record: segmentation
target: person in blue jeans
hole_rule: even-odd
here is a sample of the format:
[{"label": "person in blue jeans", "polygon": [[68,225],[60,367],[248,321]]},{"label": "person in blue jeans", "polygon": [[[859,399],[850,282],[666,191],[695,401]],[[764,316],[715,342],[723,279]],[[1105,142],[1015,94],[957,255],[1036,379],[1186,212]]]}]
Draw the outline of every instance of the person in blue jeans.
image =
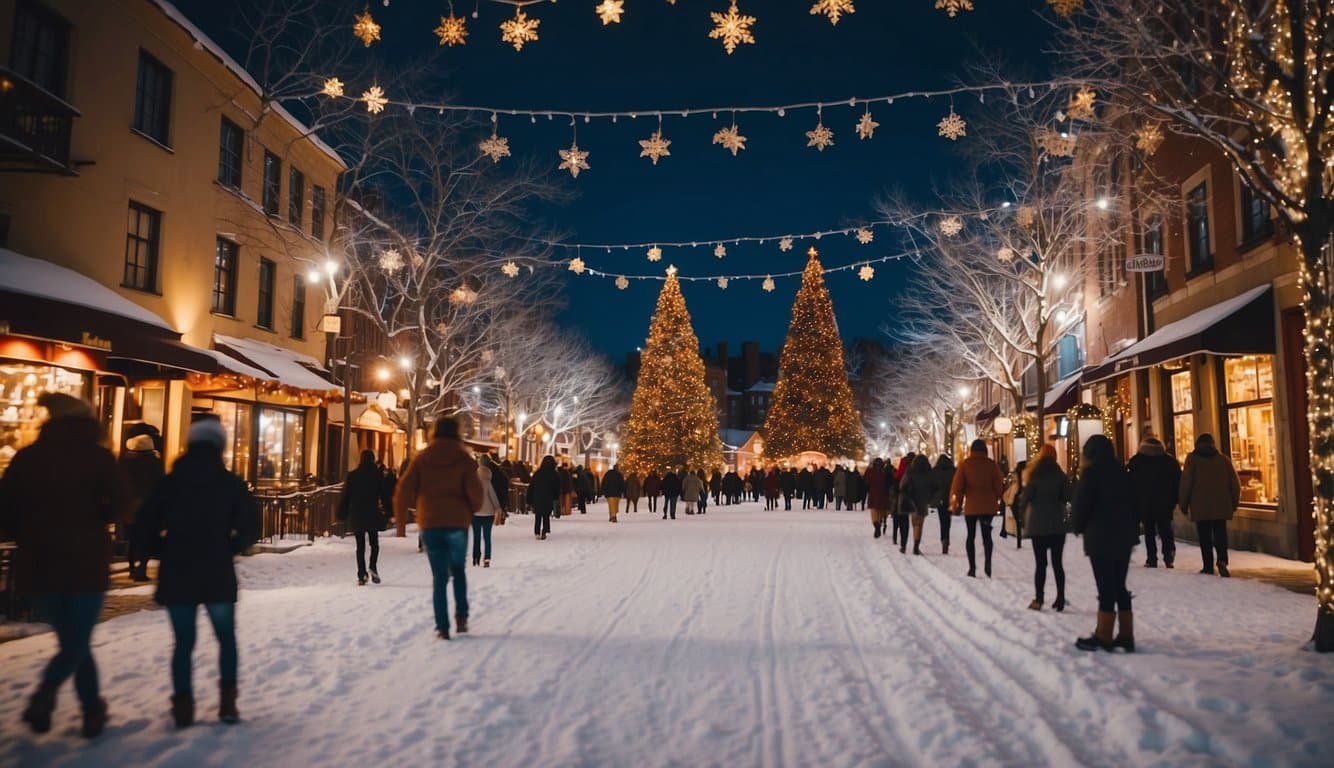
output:
[{"label": "person in blue jeans", "polygon": [[492,528],[497,518],[503,519],[505,512],[493,482],[493,472],[499,472],[489,457],[483,454],[479,461],[478,475],[483,489],[483,506],[472,516],[473,550],[472,564],[476,566],[490,567],[492,551]]},{"label": "person in blue jeans", "polygon": [[166,607],[176,641],[171,660],[172,716],[178,728],[194,723],[195,707],[192,684],[192,656],[195,644],[198,606],[203,605],[219,644],[219,719],[229,725],[240,721],[237,706],[238,654],[235,633],[235,604],[239,593],[233,559],[254,544],[260,534],[260,516],[256,501],[242,480],[228,471],[221,458],[226,435],[219,420],[207,417],[194,421],[188,431],[188,447],[142,509],[140,526],[148,551],[159,556],[159,584],[154,600]]},{"label": "person in blue jeans", "polygon": [[447,417],[435,422],[431,444],[415,457],[396,488],[394,503],[396,532],[399,537],[406,536],[407,510],[415,507],[416,520],[432,571],[434,616],[437,636],[446,640],[450,638],[447,587],[452,577],[456,605],[455,624],[458,634],[467,633],[469,612],[465,566],[469,532],[474,515],[484,504],[484,489],[478,473],[478,465],[459,440],[459,426],[456,420]]}]

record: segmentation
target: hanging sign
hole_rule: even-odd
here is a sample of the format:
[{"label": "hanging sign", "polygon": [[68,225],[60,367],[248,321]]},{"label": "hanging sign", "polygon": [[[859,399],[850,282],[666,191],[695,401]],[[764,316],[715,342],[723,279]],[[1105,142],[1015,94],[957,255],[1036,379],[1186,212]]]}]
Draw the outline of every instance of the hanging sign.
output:
[{"label": "hanging sign", "polygon": [[1145,253],[1126,258],[1125,271],[1132,273],[1145,273],[1162,271],[1165,266],[1165,258],[1162,254]]}]

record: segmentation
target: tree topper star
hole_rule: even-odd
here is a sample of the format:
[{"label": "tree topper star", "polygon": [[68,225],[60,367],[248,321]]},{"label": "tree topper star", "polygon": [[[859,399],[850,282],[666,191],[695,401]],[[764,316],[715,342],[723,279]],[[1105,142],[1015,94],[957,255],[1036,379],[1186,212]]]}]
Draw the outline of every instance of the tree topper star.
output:
[{"label": "tree topper star", "polygon": [[856,131],[860,139],[864,140],[873,138],[874,131],[881,125],[873,119],[872,115],[867,111],[860,119],[856,126]]},{"label": "tree topper star", "polygon": [[740,134],[738,127],[734,124],[718,131],[713,135],[712,143],[716,145],[721,144],[726,149],[730,150],[735,157],[740,150],[744,150],[747,137]]},{"label": "tree topper star", "polygon": [[711,11],[710,15],[715,27],[709,34],[710,39],[721,39],[726,52],[731,55],[739,44],[755,44],[755,39],[750,29],[756,21],[756,17],[738,14],[737,0],[732,0],[727,14]]},{"label": "tree topper star", "polygon": [[638,141],[642,149],[640,157],[649,157],[652,161],[653,165],[657,166],[658,160],[662,157],[671,155],[669,148],[672,142],[663,138],[661,129],[652,134],[648,139]]},{"label": "tree topper star", "polygon": [[577,178],[581,170],[588,170],[590,167],[587,162],[590,152],[579,150],[576,143],[572,143],[571,147],[567,150],[559,150],[559,154],[562,159],[562,163],[558,167],[558,169],[570,171],[572,177]]}]

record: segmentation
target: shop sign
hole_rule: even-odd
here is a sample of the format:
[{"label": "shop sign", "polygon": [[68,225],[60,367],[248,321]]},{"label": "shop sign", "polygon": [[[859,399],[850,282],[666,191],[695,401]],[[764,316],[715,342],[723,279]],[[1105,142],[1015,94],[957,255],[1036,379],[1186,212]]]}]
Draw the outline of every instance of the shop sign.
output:
[{"label": "shop sign", "polygon": [[81,336],[81,345],[106,351],[112,351],[112,344],[110,340],[104,339],[88,332],[84,331]]},{"label": "shop sign", "polygon": [[1165,268],[1165,258],[1162,254],[1145,253],[1126,258],[1125,271],[1132,273],[1145,273],[1161,271]]}]

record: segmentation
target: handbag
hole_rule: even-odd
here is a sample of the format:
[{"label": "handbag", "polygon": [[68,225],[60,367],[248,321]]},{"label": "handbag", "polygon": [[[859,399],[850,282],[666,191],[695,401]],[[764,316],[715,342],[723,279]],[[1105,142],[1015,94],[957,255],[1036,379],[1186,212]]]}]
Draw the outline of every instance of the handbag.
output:
[{"label": "handbag", "polygon": [[497,509],[494,515],[493,525],[499,526],[504,525],[508,514],[502,509]]}]

